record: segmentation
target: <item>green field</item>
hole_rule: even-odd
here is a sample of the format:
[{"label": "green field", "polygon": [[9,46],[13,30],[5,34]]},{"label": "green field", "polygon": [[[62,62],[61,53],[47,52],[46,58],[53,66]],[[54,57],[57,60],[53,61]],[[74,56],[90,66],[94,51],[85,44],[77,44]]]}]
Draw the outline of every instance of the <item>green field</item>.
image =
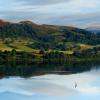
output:
[{"label": "green field", "polygon": [[[9,51],[13,50],[11,49],[16,49],[16,51],[22,51],[29,52],[33,52],[38,54],[40,50],[36,49],[34,49],[28,46],[28,45],[32,43],[34,41],[28,40],[17,40],[11,43],[5,43],[2,41],[0,41],[0,50],[2,51],[6,51],[4,50]],[[45,51],[48,52],[54,51],[57,52],[58,51],[59,52],[63,52],[65,54],[73,54],[73,50],[65,50],[67,51],[61,50],[50,50],[52,49]],[[92,48],[94,47],[90,45],[81,44],[77,44],[79,45],[81,50],[83,49],[87,49]]]},{"label": "green field", "polygon": [[1,40],[0,42],[0,50],[2,51],[6,51],[4,50],[8,51],[12,51],[10,50],[15,49],[18,51],[32,52],[37,52],[38,54],[39,50],[33,49],[29,47],[28,46],[29,43],[32,43],[28,41],[15,41],[12,43],[7,44],[2,42]]}]

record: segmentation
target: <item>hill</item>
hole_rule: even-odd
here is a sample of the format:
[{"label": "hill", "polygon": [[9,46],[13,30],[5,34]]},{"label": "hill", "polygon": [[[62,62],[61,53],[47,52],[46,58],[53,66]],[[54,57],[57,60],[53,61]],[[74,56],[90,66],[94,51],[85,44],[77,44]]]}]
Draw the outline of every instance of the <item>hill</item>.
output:
[{"label": "hill", "polygon": [[79,49],[80,45],[84,44],[85,45],[89,47],[93,46],[98,45],[100,44],[100,36],[99,34],[95,34],[91,32],[87,31],[83,29],[81,29],[74,27],[65,26],[49,25],[39,25],[30,21],[22,21],[18,23],[7,22],[2,20],[0,20],[0,49],[3,50],[10,50],[14,48],[17,50],[28,51],[32,52],[33,51],[37,49],[43,49],[47,50],[49,49],[64,50]]}]

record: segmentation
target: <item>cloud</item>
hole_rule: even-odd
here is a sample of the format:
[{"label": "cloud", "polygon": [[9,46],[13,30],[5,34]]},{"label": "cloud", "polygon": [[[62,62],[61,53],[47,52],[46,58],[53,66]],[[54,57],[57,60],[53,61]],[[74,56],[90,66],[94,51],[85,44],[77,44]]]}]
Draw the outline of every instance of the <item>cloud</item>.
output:
[{"label": "cloud", "polygon": [[58,4],[59,3],[71,1],[72,0],[15,0],[17,1],[21,2],[20,1],[24,4],[29,5],[45,5]]},{"label": "cloud", "polygon": [[100,15],[100,0],[93,0],[89,1],[85,0],[6,0],[6,3],[4,0],[0,2],[0,18],[9,20],[13,21],[26,20],[31,20],[37,22],[41,24],[51,24],[64,25],[80,27],[86,27],[90,25],[96,25],[96,24],[100,25],[99,21]]}]

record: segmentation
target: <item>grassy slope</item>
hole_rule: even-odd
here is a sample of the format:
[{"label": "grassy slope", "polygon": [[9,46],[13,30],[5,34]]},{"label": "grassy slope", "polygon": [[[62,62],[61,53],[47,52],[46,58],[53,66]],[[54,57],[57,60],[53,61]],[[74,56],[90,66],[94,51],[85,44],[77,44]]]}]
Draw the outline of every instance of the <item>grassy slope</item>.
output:
[{"label": "grassy slope", "polygon": [[[1,41],[0,42],[0,50],[5,51],[5,50],[10,51],[13,49],[16,49],[18,51],[33,52],[38,54],[39,52],[39,50],[33,49],[28,46],[28,45],[32,43],[32,41],[28,40],[17,40],[12,43],[6,44]],[[82,44],[79,44],[81,48],[82,49],[86,49],[91,48],[94,46]],[[72,54],[73,52],[74,51],[59,51],[65,53],[66,54]],[[53,51],[51,50],[46,51],[48,52]],[[52,50],[55,51],[55,52],[58,51],[60,50]]]},{"label": "grassy slope", "polygon": [[0,42],[0,50],[5,51],[5,50],[10,51],[13,49],[17,49],[15,50],[19,51],[31,52],[35,52],[38,53],[39,51],[40,50],[36,50],[31,48],[27,46],[27,45],[32,42],[27,41],[18,41],[20,40],[16,41],[12,43],[6,44],[1,41]]},{"label": "grassy slope", "polygon": [[12,48],[7,46],[7,45],[1,42],[0,43],[0,50],[5,51],[5,50],[10,51],[12,50]]}]

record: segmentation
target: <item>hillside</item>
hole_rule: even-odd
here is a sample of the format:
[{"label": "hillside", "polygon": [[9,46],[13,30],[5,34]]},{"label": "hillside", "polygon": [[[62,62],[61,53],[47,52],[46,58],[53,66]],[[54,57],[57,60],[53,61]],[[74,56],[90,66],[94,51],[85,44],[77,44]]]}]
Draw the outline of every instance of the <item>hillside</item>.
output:
[{"label": "hillside", "polygon": [[73,27],[64,26],[48,25],[39,25],[34,23],[30,21],[22,21],[18,23],[14,23],[8,22],[1,20],[0,21],[0,49],[3,50],[10,50],[14,48],[17,50],[28,51],[32,52],[35,49],[44,49],[48,50],[49,49],[66,50],[77,49],[82,45],[84,44],[87,48],[87,46],[90,47],[95,45],[99,45],[100,43],[100,35],[95,34],[87,31],[86,30]]}]

